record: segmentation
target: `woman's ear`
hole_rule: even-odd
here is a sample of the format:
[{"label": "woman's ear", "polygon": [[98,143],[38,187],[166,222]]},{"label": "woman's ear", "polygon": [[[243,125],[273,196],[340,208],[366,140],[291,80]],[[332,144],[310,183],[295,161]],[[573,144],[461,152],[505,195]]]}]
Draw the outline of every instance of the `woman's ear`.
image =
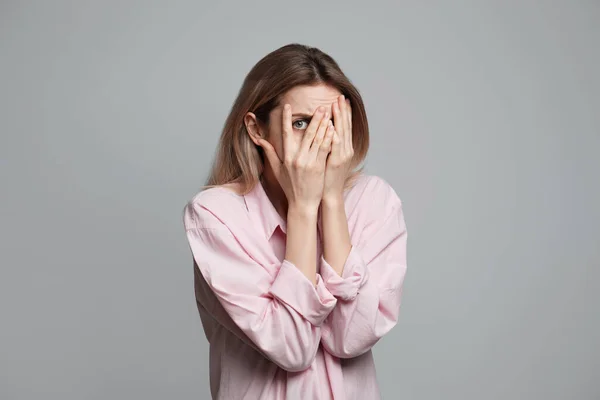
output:
[{"label": "woman's ear", "polygon": [[255,114],[249,111],[244,117],[244,123],[247,131],[252,141],[259,147],[259,139],[263,138],[263,133],[260,126],[257,118]]}]

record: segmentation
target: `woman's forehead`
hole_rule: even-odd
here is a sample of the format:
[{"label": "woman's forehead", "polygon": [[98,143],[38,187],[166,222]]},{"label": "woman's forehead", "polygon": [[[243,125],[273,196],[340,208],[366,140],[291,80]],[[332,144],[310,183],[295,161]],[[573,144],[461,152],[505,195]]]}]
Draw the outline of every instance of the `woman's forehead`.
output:
[{"label": "woman's forehead", "polygon": [[298,114],[313,114],[319,106],[330,106],[341,94],[339,90],[333,87],[322,84],[319,85],[311,86],[298,86],[288,91],[282,98],[281,104],[290,104],[293,113]]}]

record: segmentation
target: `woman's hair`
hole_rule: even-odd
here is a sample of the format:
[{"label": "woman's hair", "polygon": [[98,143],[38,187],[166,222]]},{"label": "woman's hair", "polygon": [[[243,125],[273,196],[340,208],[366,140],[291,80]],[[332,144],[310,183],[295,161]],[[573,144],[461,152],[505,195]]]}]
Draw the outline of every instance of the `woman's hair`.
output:
[{"label": "woman's hair", "polygon": [[352,167],[353,172],[345,183],[349,187],[362,169],[357,167],[365,160],[369,145],[369,134],[367,118],[363,102],[358,90],[344,74],[334,59],[319,49],[299,44],[288,44],[268,54],[253,67],[246,77],[224,125],[211,171],[205,188],[232,183],[239,183],[243,195],[251,190],[258,182],[265,162],[262,149],[251,140],[245,126],[244,119],[247,112],[253,112],[260,123],[268,125],[270,112],[279,105],[282,96],[291,89],[300,85],[310,85],[325,84],[337,89],[349,100],[352,107],[352,129],[354,156]]}]

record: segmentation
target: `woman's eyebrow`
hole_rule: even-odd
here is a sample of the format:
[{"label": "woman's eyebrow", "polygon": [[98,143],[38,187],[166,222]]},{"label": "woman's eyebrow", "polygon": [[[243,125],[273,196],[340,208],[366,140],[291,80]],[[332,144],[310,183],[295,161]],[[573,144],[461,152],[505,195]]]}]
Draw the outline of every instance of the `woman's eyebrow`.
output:
[{"label": "woman's eyebrow", "polygon": [[298,117],[309,118],[309,119],[313,117],[313,115],[312,114],[300,113],[299,113],[292,114],[292,117]]}]

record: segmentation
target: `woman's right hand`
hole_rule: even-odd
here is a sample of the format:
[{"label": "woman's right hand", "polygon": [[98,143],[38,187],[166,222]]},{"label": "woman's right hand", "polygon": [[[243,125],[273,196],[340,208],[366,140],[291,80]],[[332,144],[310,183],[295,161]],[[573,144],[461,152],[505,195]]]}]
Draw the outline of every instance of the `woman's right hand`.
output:
[{"label": "woman's right hand", "polygon": [[329,113],[325,107],[318,108],[305,132],[301,142],[298,146],[293,138],[294,133],[291,119],[291,106],[287,104],[283,106],[282,117],[283,153],[283,161],[279,158],[272,145],[264,139],[259,140],[272,169],[288,200],[288,207],[316,213],[323,195],[326,160],[331,148],[334,129]]}]

